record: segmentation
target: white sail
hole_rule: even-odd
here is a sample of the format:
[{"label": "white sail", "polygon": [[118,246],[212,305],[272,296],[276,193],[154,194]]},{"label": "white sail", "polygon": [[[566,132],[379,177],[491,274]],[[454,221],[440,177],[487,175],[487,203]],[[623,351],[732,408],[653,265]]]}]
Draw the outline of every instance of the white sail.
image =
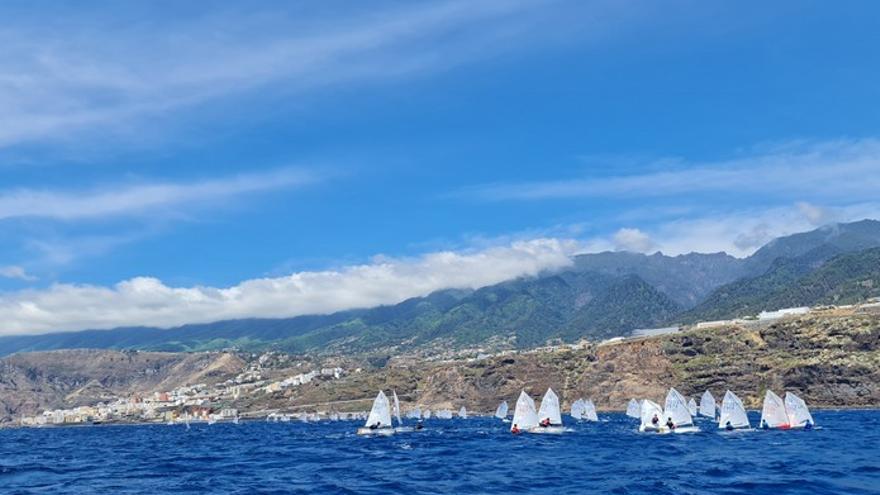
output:
[{"label": "white sail", "polygon": [[715,418],[716,416],[716,402],[714,398],[711,393],[707,389],[702,395],[700,400],[699,409],[699,414],[706,417]]},{"label": "white sail", "polygon": [[525,431],[534,428],[538,426],[538,416],[535,407],[535,401],[522,390],[516,403],[513,418],[511,422],[511,429],[516,428]]},{"label": "white sail", "polygon": [[698,407],[696,402],[692,397],[688,402],[688,408],[689,412],[692,417],[696,417],[698,413]]},{"label": "white sail", "polygon": [[570,414],[573,419],[578,420],[583,419],[585,403],[584,403],[583,399],[579,399],[571,404],[570,409]]},{"label": "white sail", "polygon": [[812,416],[804,401],[792,392],[786,392],[784,403],[787,414],[789,420],[789,424],[793,427],[800,427],[806,425],[808,421],[811,426],[816,424]]},{"label": "white sail", "polygon": [[378,424],[379,429],[380,428],[392,427],[390,405],[387,397],[384,392],[380,391],[374,401],[373,405],[366,422],[364,426],[369,427]]},{"label": "white sail", "polygon": [[687,406],[685,398],[674,388],[670,388],[666,397],[664,408],[664,422],[670,418],[676,427],[689,426],[693,424],[692,417]]},{"label": "white sail", "polygon": [[626,415],[633,418],[640,418],[641,402],[635,399],[631,399],[628,404],[626,412]]},{"label": "white sail", "polygon": [[509,407],[507,401],[503,401],[497,408],[495,413],[495,417],[499,419],[506,419],[508,413]]},{"label": "white sail", "polygon": [[746,412],[742,402],[735,394],[728,390],[725,394],[722,402],[721,411],[719,422],[719,428],[727,428],[728,422],[732,428],[747,428],[750,426]]},{"label": "white sail", "polygon": [[590,421],[598,421],[598,417],[597,415],[596,408],[592,400],[589,399],[584,402],[582,415],[583,419]]},{"label": "white sail", "polygon": [[420,419],[422,414],[420,409],[421,408],[417,407],[407,412],[406,417],[410,419]]},{"label": "white sail", "polygon": [[452,412],[446,409],[442,409],[444,410],[436,411],[435,416],[439,419],[450,419],[453,417]]},{"label": "white sail", "polygon": [[463,419],[467,419],[468,415],[465,406],[462,406],[458,412],[458,414],[459,418]]},{"label": "white sail", "polygon": [[551,388],[549,388],[542,399],[538,413],[539,421],[543,421],[545,419],[549,419],[551,425],[557,426],[562,425],[561,412],[559,402],[559,398]]},{"label": "white sail", "polygon": [[393,392],[393,412],[399,427],[402,423],[400,412],[400,405],[398,397],[395,390]]},{"label": "white sail", "polygon": [[789,424],[789,419],[786,413],[786,409],[782,398],[781,398],[771,390],[767,390],[764,398],[760,423],[763,428],[765,426],[770,428],[787,427]]},{"label": "white sail", "polygon": [[426,408],[422,416],[425,419],[430,419],[432,415],[432,411],[431,410]]},{"label": "white sail", "polygon": [[[639,430],[643,430],[646,428],[654,428],[659,427],[662,423],[663,411],[659,404],[656,403],[647,399],[641,400],[640,413],[641,425]],[[652,423],[655,416],[657,419],[657,424]]]}]

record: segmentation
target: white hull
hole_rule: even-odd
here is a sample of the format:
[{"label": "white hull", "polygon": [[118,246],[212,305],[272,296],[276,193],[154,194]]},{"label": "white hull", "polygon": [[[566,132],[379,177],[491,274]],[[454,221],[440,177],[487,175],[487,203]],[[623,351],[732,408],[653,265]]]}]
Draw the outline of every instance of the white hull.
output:
[{"label": "white hull", "polygon": [[416,431],[415,427],[411,427],[401,426],[402,427],[398,427],[394,428],[394,433],[407,433]]},{"label": "white hull", "polygon": [[362,427],[357,429],[357,435],[368,436],[389,436],[394,434],[395,430],[391,428],[385,428],[371,429],[367,427]]},{"label": "white hull", "polygon": [[565,432],[565,428],[561,426],[556,426],[542,427],[538,426],[527,431],[530,433],[537,434],[561,434]]},{"label": "white hull", "polygon": [[678,427],[670,430],[667,426],[653,427],[648,427],[642,426],[638,431],[645,433],[664,434],[668,434],[673,433],[677,434],[696,433],[701,431],[699,427],[694,426],[690,426]]}]

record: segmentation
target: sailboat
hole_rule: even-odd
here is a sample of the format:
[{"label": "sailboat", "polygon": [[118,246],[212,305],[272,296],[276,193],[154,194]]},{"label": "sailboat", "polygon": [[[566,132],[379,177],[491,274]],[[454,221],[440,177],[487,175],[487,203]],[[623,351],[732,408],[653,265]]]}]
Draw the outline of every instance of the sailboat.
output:
[{"label": "sailboat", "polygon": [[784,429],[788,429],[790,426],[789,420],[783,400],[771,390],[767,390],[764,398],[761,417],[759,425],[763,429],[775,428]]},{"label": "sailboat", "polygon": [[[659,430],[660,433],[691,433],[701,431],[693,423],[693,418],[688,408],[685,398],[674,388],[670,388],[665,400],[664,409]],[[669,429],[665,422],[662,418],[672,421],[674,427]]]},{"label": "sailboat", "polygon": [[357,435],[391,435],[395,433],[392,427],[391,414],[391,408],[387,397],[382,390],[380,391],[374,401],[370,412],[364,427],[358,428]]},{"label": "sailboat", "polygon": [[716,402],[714,398],[710,392],[707,389],[702,395],[700,400],[699,409],[699,414],[702,416],[711,418],[714,420],[716,416]]},{"label": "sailboat", "polygon": [[535,406],[534,400],[527,394],[522,390],[516,403],[512,420],[511,421],[511,431],[517,430],[522,431],[529,431],[538,426],[538,417]]},{"label": "sailboat", "polygon": [[784,403],[789,422],[790,428],[811,428],[815,426],[815,422],[808,408],[803,400],[793,393],[786,392]]},{"label": "sailboat", "polygon": [[597,411],[595,405],[591,399],[587,399],[587,400],[583,402],[583,419],[590,421],[598,421]]},{"label": "sailboat", "polygon": [[638,419],[640,417],[641,405],[640,401],[635,399],[631,399],[627,405],[626,414],[629,417]]},{"label": "sailboat", "polygon": [[[640,422],[639,432],[658,432],[662,421],[663,411],[660,405],[648,399],[642,399],[640,407]],[[653,421],[656,417],[656,423]]]},{"label": "sailboat", "polygon": [[750,424],[745,409],[741,400],[732,392],[728,390],[725,394],[722,403],[720,417],[718,425],[720,429],[725,429],[729,430],[738,429],[750,429]]},{"label": "sailboat", "polygon": [[393,413],[396,420],[398,426],[394,428],[395,433],[408,432],[414,431],[414,427],[408,427],[404,426],[401,418],[400,409],[400,405],[398,397],[395,390],[393,392]]},{"label": "sailboat", "polygon": [[[539,425],[529,431],[533,433],[542,433],[557,434],[565,432],[562,423],[561,414],[558,396],[555,393],[552,388],[548,388],[542,400],[538,411]],[[549,423],[545,426],[541,426],[541,422]]]},{"label": "sailboat", "polygon": [[430,419],[432,415],[432,411],[431,410],[426,408],[422,414],[422,417],[427,420],[428,419]]},{"label": "sailboat", "polygon": [[579,421],[584,419],[585,403],[583,399],[579,399],[571,404],[570,409],[570,414],[573,419]]},{"label": "sailboat", "polygon": [[453,416],[451,411],[450,411],[446,409],[442,409],[444,410],[437,411],[435,415],[439,419],[452,419]]},{"label": "sailboat", "polygon": [[507,401],[503,401],[497,408],[494,417],[498,418],[505,422],[509,421],[507,418],[509,407]]},{"label": "sailboat", "polygon": [[692,398],[690,398],[687,405],[689,412],[692,417],[696,417],[698,414],[698,407],[696,401]]},{"label": "sailboat", "polygon": [[468,415],[465,406],[463,406],[459,409],[458,413],[458,417],[461,419],[467,419]]}]

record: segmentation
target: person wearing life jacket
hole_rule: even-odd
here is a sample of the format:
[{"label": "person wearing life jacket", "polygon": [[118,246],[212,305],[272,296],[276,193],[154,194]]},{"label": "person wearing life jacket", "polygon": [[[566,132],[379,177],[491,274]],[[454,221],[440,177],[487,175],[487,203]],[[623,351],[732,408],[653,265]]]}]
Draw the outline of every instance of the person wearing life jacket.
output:
[{"label": "person wearing life jacket", "polygon": [[766,430],[770,429],[769,428],[769,426],[766,421],[766,420],[762,419],[761,422],[761,429]]},{"label": "person wearing life jacket", "polygon": [[734,428],[730,421],[727,421],[725,425],[725,429],[728,431],[730,431],[734,430]]},{"label": "person wearing life jacket", "polygon": [[809,420],[807,420],[804,426],[804,430],[812,430],[813,426],[812,422]]},{"label": "person wearing life jacket", "polygon": [[381,422],[377,422],[374,424],[369,426],[369,429],[372,430],[376,430],[381,426]]},{"label": "person wearing life jacket", "polygon": [[416,430],[420,430],[423,429],[423,422],[422,420],[418,420],[415,428]]},{"label": "person wearing life jacket", "polygon": [[514,424],[511,430],[511,433],[514,434],[518,434],[520,433],[520,429],[519,429],[517,424]]},{"label": "person wearing life jacket", "polygon": [[659,425],[659,419],[656,413],[655,413],[652,418],[651,421],[652,425],[656,427]]},{"label": "person wearing life jacket", "polygon": [[550,419],[548,418],[546,418],[540,422],[539,425],[544,428],[546,428],[550,426],[551,424]]},{"label": "person wearing life jacket", "polygon": [[675,429],[675,425],[671,417],[668,417],[666,424],[666,427],[670,429],[670,430],[674,430]]}]

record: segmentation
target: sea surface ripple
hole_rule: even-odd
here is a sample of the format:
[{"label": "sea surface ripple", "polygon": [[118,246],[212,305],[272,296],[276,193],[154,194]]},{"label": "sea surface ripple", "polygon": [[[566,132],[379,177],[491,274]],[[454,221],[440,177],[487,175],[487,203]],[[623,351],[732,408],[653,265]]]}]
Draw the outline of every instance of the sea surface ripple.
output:
[{"label": "sea surface ripple", "polygon": [[[695,434],[655,436],[636,433],[636,421],[619,414],[601,414],[599,423],[568,423],[572,431],[563,435],[509,435],[506,424],[491,418],[428,420],[424,431],[381,438],[356,437],[354,422],[290,423],[195,424],[187,431],[183,425],[107,426],[0,430],[0,494],[94,494],[221,493],[242,494],[337,493],[342,494],[599,493],[622,494],[880,494],[880,411],[815,411],[814,416],[821,428],[813,431],[761,431],[720,434],[710,422],[697,422],[705,431]],[[754,425],[759,416],[749,413]]]}]

